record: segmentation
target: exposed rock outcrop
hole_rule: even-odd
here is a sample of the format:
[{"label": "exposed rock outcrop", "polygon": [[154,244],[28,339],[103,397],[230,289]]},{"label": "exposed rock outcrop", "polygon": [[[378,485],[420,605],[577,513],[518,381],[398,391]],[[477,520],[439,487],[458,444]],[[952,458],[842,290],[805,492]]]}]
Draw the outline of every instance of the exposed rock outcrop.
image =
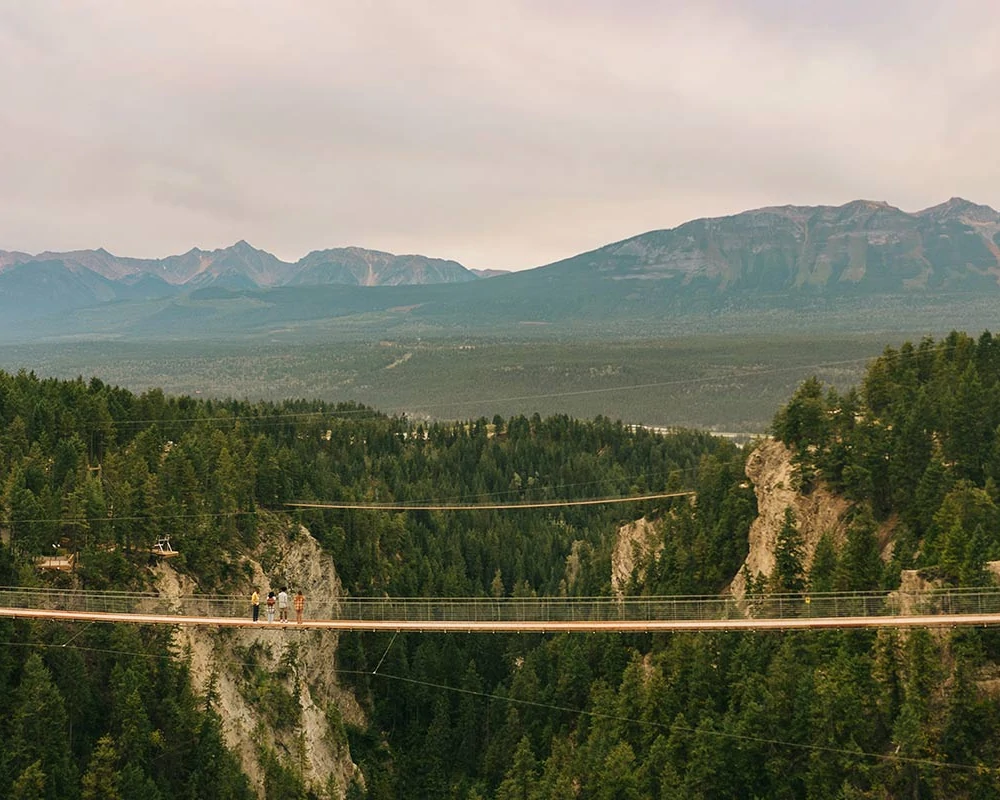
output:
[{"label": "exposed rock outcrop", "polygon": [[[623,526],[619,529],[612,557],[612,589],[616,596],[621,597],[638,564],[648,564],[654,558],[658,556],[663,547],[662,533],[652,521],[643,518]],[[645,576],[639,574],[640,580]]]},{"label": "exposed rock outcrop", "polygon": [[749,531],[749,552],[745,562],[745,570],[741,570],[732,581],[731,592],[740,599],[746,591],[744,571],[754,575],[770,576],[774,568],[776,539],[785,521],[785,510],[791,507],[803,542],[804,567],[808,570],[814,556],[817,543],[824,533],[830,533],[838,544],[842,543],[845,535],[845,516],[851,504],[841,497],[830,492],[820,485],[807,495],[801,494],[797,488],[791,451],[781,442],[771,439],[761,440],[748,458],[745,472],[754,485],[758,508],[758,514]]},{"label": "exposed rock outcrop", "polygon": [[[278,760],[300,772],[307,785],[322,796],[343,797],[353,777],[360,778],[341,728],[337,731],[337,720],[364,726],[364,715],[352,693],[338,685],[335,663],[338,636],[335,631],[304,630],[291,624],[266,624],[263,599],[271,588],[277,593],[279,581],[304,592],[307,599],[307,614],[329,615],[342,590],[333,562],[304,527],[291,532],[271,534],[255,551],[244,556],[262,599],[260,627],[217,631],[194,627],[180,628],[175,635],[179,650],[189,657],[194,688],[212,696],[212,704],[221,717],[226,744],[237,753],[260,798],[265,797],[262,757],[267,750],[278,755]],[[176,602],[197,592],[194,582],[163,561],[155,570],[160,593]],[[275,725],[260,698],[258,681],[265,680],[269,691],[294,700],[292,724]],[[247,592],[247,615],[251,611]]]}]

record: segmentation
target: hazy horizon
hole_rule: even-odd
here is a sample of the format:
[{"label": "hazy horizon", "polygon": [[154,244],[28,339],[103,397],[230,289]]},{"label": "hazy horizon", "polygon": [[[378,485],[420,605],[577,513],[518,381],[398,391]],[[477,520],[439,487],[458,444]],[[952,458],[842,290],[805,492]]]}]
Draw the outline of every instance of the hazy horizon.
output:
[{"label": "hazy horizon", "polygon": [[[182,255],[193,250],[209,252],[231,248],[242,242],[247,244],[256,250],[274,255],[284,262],[293,264],[312,253],[318,251],[338,249],[360,249],[385,252],[381,248],[355,244],[322,246],[315,247],[297,257],[282,258],[265,246],[260,246],[244,237],[226,245],[211,248],[194,245],[186,250],[151,256],[136,256],[130,253],[116,252],[102,245],[94,247],[76,248],[76,251],[96,251],[102,249],[116,257],[149,259],[154,260]],[[567,254],[551,262],[527,266],[514,271],[522,271],[549,265],[558,261],[600,248],[614,242],[602,242],[584,250]],[[449,260],[447,256],[442,256],[432,253],[391,253],[396,256],[421,256],[445,260]],[[46,253],[58,254],[75,251],[54,251],[50,249],[27,254],[35,258]],[[859,201],[880,202],[888,202],[869,198],[854,198]],[[901,209],[905,213],[916,213],[926,209]],[[640,231],[623,238],[642,235],[652,231]],[[17,252],[13,249],[3,247],[0,242],[0,251]],[[484,269],[478,267],[462,264],[469,269]],[[974,198],[960,198],[967,201],[977,203]],[[761,209],[744,209],[737,214]],[[831,204],[809,204],[817,207]],[[943,203],[955,197],[940,201]],[[681,224],[694,220],[684,220]],[[890,201],[889,205],[897,208]]]}]

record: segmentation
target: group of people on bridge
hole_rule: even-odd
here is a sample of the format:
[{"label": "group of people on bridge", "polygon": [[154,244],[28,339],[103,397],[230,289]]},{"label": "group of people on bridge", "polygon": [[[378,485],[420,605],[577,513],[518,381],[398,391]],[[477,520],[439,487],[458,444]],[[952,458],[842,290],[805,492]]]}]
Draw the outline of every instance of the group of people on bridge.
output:
[{"label": "group of people on bridge", "polygon": [[[288,623],[289,594],[287,587],[282,586],[276,596],[273,591],[268,591],[265,603],[268,623],[273,623],[275,619],[275,610],[277,609],[279,622]],[[297,624],[302,624],[305,604],[305,598],[300,588],[291,600],[295,611]],[[260,601],[260,594],[255,587],[251,596],[251,604],[252,620],[255,624],[259,621]]]}]

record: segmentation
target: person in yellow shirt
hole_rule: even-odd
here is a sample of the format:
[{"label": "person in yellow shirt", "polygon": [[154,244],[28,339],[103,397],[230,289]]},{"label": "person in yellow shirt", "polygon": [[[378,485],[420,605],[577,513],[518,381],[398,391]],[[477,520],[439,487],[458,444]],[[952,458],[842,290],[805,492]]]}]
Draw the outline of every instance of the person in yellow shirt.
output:
[{"label": "person in yellow shirt", "polygon": [[252,593],[251,599],[252,613],[252,620],[254,623],[258,622],[259,615],[260,599],[257,589],[255,588]]}]

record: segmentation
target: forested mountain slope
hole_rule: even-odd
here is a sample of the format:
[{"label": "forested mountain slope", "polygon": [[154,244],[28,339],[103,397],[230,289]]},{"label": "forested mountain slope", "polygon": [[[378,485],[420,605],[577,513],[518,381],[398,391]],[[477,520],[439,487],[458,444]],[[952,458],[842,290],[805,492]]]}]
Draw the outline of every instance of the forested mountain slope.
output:
[{"label": "forested mountain slope", "polygon": [[[1000,637],[993,631],[626,635],[345,635],[325,656],[358,709],[328,705],[329,736],[359,768],[348,786],[324,785],[302,766],[308,752],[285,751],[257,731],[259,780],[253,787],[223,743],[220,698],[190,681],[193,660],[156,630],[3,622],[0,655],[0,716],[11,721],[0,760],[0,791],[9,796],[100,797],[248,796],[256,790],[265,797],[339,796],[381,798],[998,797]],[[345,592],[360,595],[610,595],[612,554],[622,525],[645,517],[656,541],[636,556],[631,579],[615,578],[621,591],[643,594],[722,592],[744,564],[757,504],[742,450],[696,432],[663,437],[601,419],[519,417],[426,427],[357,407],[294,402],[275,405],[168,398],[155,390],[140,396],[100,383],[43,381],[24,373],[0,376],[0,475],[3,481],[4,546],[0,552],[1,582],[65,582],[96,588],[148,587],[148,546],[165,533],[183,553],[173,564],[202,591],[248,593],[251,582],[292,575],[282,553],[303,525],[332,558]],[[746,576],[752,592],[893,588],[904,569],[919,569],[925,579],[968,586],[988,582],[985,561],[1000,556],[997,519],[1000,340],[955,335],[889,351],[873,363],[862,386],[839,395],[809,380],[775,417],[774,433],[791,451],[795,497],[837,496],[842,535],[821,537],[806,569],[798,519],[790,512],[777,535],[774,565]],[[233,673],[233,685],[294,738],[307,702],[333,694],[294,678],[262,636],[258,647],[232,640],[218,666]],[[683,487],[696,489],[695,501],[553,510],[431,512],[325,511],[288,515],[286,500],[457,501],[601,497]],[[55,542],[80,553],[75,574],[40,577],[31,561]]]}]

